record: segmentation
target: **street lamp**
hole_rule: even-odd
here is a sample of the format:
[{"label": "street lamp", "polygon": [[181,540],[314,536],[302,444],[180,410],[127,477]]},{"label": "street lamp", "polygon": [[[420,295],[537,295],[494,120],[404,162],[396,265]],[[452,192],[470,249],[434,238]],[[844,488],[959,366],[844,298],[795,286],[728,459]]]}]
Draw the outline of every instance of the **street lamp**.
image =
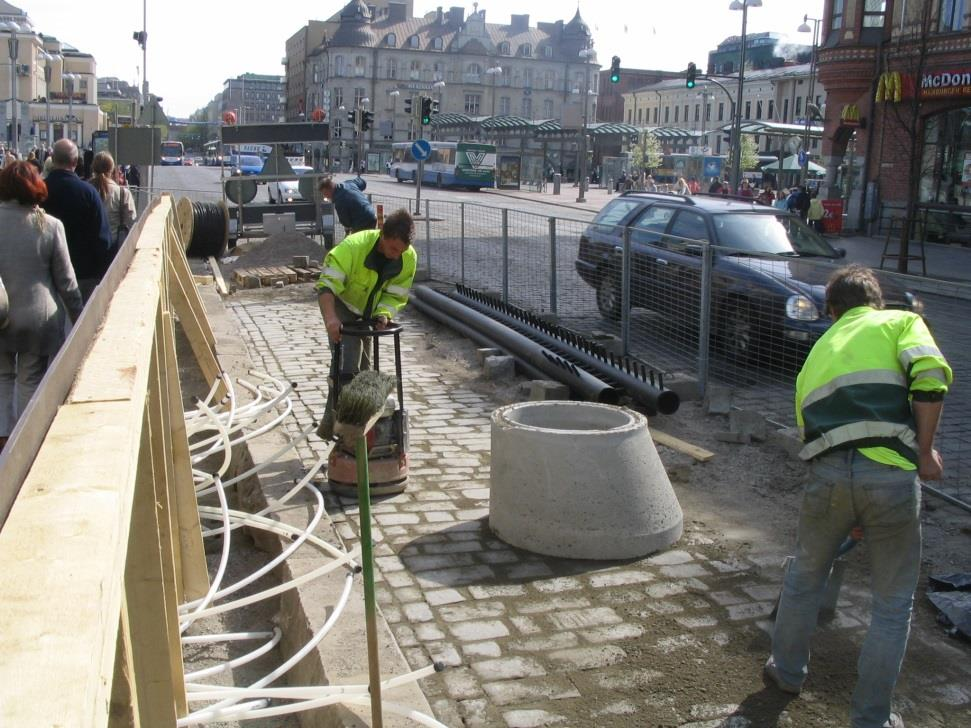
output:
[{"label": "street lamp", "polygon": [[[446,84],[444,80],[439,79],[432,84],[433,89],[435,89],[437,103],[432,111],[432,116],[436,113],[434,108],[440,107],[444,87],[445,89]],[[433,125],[431,129],[432,136],[432,140],[435,140],[436,136],[436,131]]]},{"label": "street lamp", "polygon": [[69,106],[67,122],[67,137],[72,140],[72,131],[71,126],[74,121],[73,108],[73,99],[76,86],[76,81],[80,79],[80,75],[75,73],[62,73],[62,82],[66,87],[69,81],[70,85],[69,100]]},{"label": "street lamp", "polygon": [[[797,28],[797,32],[806,33],[812,32],[812,44],[809,86],[809,95],[805,108],[805,121],[803,145],[804,157],[800,173],[800,182],[805,183],[808,173],[810,128],[814,114],[809,110],[814,103],[814,96],[816,60],[816,51],[818,40],[818,30],[821,19],[810,18],[807,13],[804,17],[804,22]],[[810,20],[813,24],[811,29],[809,25]]]},{"label": "street lamp", "polygon": [[747,12],[749,7],[762,7],[762,0],[733,0],[729,7],[732,11],[742,10],[742,18],[741,45],[737,93],[732,135],[732,188],[733,192],[737,191],[742,177],[741,164],[741,129],[742,101],[744,89],[744,77],[746,53],[747,23]]},{"label": "street lamp", "polygon": [[391,129],[391,142],[394,143],[395,139],[396,115],[397,100],[400,95],[400,90],[394,89],[388,93],[393,99],[393,107]]},{"label": "street lamp", "polygon": [[52,75],[52,64],[57,61],[61,60],[61,56],[57,54],[50,54],[45,51],[41,51],[38,56],[45,61],[44,72],[46,109],[45,113],[46,119],[46,128],[47,144],[48,148],[53,147],[53,132],[51,120],[51,107],[50,90]]},{"label": "street lamp", "polygon": [[587,160],[586,137],[588,118],[588,103],[590,79],[589,68],[590,59],[596,53],[592,46],[579,51],[579,55],[584,61],[584,81],[581,135],[578,150],[581,155],[579,162],[579,177],[578,181],[579,193],[576,202],[581,203],[585,202],[585,191],[587,171]]},{"label": "street lamp", "polygon": [[19,132],[17,120],[17,61],[19,53],[19,40],[16,34],[24,29],[15,22],[4,22],[0,24],[0,29],[9,33],[8,42],[8,48],[10,63],[10,74],[11,123],[10,139],[15,153],[19,150]]},{"label": "street lamp", "polygon": [[492,91],[491,116],[495,116],[496,89],[497,77],[502,75],[503,72],[501,67],[497,64],[485,70],[486,74],[492,77]]}]

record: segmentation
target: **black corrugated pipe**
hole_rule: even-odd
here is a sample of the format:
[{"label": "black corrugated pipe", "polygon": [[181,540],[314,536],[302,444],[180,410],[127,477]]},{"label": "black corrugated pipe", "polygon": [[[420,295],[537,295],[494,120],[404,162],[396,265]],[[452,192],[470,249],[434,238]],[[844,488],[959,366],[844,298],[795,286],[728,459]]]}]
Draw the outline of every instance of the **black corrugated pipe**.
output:
[{"label": "black corrugated pipe", "polygon": [[[454,330],[459,334],[471,340],[484,347],[500,349],[508,354],[507,350],[497,344],[497,342],[468,325],[434,307],[416,296],[411,296],[409,303],[423,314]],[[545,379],[547,375],[527,362],[517,359],[516,366],[524,375],[533,379]]]},{"label": "black corrugated pipe", "polygon": [[618,404],[621,391],[576,366],[519,333],[489,317],[462,304],[427,286],[420,286],[411,291],[414,297],[479,331],[515,356],[542,371],[545,376],[568,386],[586,400],[610,404]]},{"label": "black corrugated pipe", "polygon": [[[614,364],[604,355],[593,353],[547,333],[541,328],[522,322],[517,318],[490,305],[458,292],[448,293],[449,298],[511,328],[520,333],[533,337],[550,350],[559,354],[576,360],[583,366],[591,369],[600,377],[613,382],[627,390],[629,395],[644,406],[651,413],[673,414],[678,410],[680,403],[679,395],[663,386],[660,380],[655,386],[654,371],[650,371],[650,382],[644,368],[628,358],[621,359]],[[631,372],[632,362],[635,369]],[[620,367],[626,366],[626,371]]]}]

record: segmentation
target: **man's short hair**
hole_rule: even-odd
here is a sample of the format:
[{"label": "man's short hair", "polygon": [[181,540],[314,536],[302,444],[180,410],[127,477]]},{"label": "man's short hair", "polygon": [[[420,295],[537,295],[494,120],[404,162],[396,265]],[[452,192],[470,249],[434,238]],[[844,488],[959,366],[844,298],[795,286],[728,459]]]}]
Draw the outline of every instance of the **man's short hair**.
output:
[{"label": "man's short hair", "polygon": [[319,179],[318,189],[322,189],[326,188],[330,190],[334,185],[333,175],[327,175]]},{"label": "man's short hair", "polygon": [[59,167],[74,167],[78,160],[79,156],[77,147],[72,140],[62,139],[55,142],[53,149],[53,154],[52,165]]},{"label": "man's short hair", "polygon": [[868,306],[877,309],[882,309],[884,304],[880,284],[872,270],[859,264],[854,264],[839,269],[830,277],[826,289],[826,306],[830,311],[834,318],[838,318],[847,311],[855,307]]},{"label": "man's short hair", "polygon": [[400,240],[408,245],[412,243],[415,230],[414,221],[410,213],[405,209],[400,209],[386,216],[382,229],[382,235],[390,238],[394,238]]}]

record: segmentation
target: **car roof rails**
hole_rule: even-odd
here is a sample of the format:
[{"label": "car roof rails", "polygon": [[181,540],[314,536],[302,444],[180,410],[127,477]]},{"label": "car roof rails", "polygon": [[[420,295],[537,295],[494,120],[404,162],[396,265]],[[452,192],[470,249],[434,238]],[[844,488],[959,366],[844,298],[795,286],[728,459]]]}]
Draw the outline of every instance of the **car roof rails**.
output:
[{"label": "car roof rails", "polygon": [[691,195],[681,194],[669,192],[650,192],[642,190],[629,190],[621,193],[621,196],[650,197],[655,198],[665,199],[673,197],[683,201],[688,204],[694,205],[696,204]]}]

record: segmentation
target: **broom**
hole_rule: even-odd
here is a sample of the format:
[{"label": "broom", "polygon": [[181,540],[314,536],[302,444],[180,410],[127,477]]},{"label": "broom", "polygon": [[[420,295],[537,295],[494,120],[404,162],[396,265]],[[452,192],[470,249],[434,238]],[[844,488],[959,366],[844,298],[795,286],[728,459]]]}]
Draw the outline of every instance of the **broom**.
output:
[{"label": "broom", "polygon": [[357,469],[362,570],[364,582],[366,632],[369,668],[369,688],[373,728],[382,728],[381,686],[376,627],[376,605],[374,581],[368,467],[368,457],[366,435],[380,417],[388,396],[396,384],[395,376],[371,370],[366,370],[357,374],[351,382],[341,390],[335,410],[335,424],[334,431],[338,438],[347,441],[355,441],[355,452]]}]

